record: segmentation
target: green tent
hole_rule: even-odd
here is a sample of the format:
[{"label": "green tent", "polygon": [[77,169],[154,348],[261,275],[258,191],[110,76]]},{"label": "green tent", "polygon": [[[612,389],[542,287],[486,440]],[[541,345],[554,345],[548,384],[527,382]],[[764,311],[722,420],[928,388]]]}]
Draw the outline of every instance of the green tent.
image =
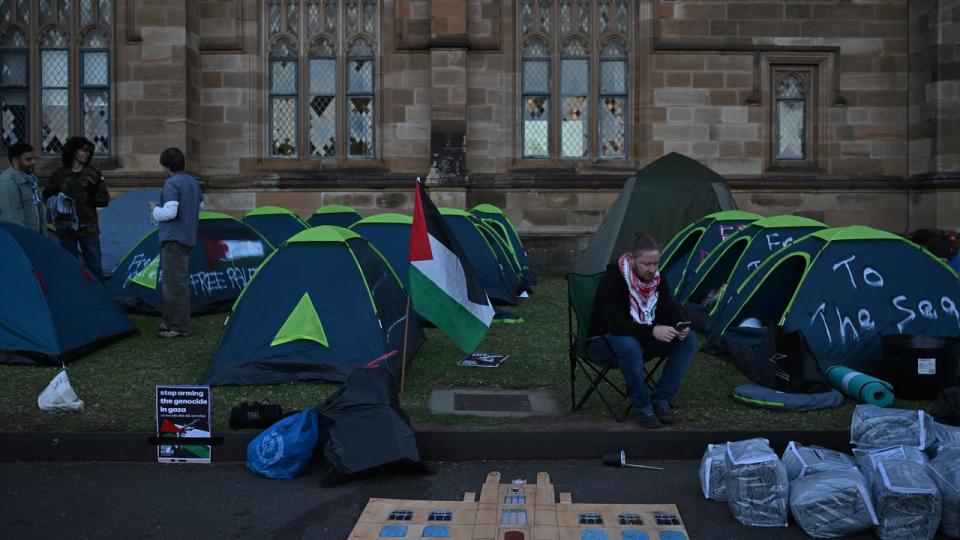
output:
[{"label": "green tent", "polygon": [[723,177],[697,161],[677,153],[670,153],[646,166],[627,180],[617,199],[583,252],[575,260],[572,272],[579,274],[592,274],[600,272],[621,253],[628,250],[636,231],[643,231],[664,242],[697,218],[706,214],[736,208]]}]

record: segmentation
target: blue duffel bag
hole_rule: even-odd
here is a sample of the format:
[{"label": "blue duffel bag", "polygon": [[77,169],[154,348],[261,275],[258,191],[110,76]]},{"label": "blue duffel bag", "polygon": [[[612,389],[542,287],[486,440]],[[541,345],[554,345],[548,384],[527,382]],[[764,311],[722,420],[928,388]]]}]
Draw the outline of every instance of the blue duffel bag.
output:
[{"label": "blue duffel bag", "polygon": [[318,439],[318,418],[315,410],[311,406],[299,413],[283,418],[266,429],[250,442],[247,448],[247,466],[252,472],[274,479],[294,479],[310,465]]}]

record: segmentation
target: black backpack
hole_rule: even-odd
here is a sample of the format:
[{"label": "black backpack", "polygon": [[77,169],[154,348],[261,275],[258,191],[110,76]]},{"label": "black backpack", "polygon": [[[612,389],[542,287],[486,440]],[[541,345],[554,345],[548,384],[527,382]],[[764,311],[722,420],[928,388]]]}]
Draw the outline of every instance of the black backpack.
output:
[{"label": "black backpack", "polygon": [[767,330],[751,362],[746,374],[751,380],[782,392],[809,394],[826,392],[831,389],[815,358],[808,348],[801,331],[784,332],[782,327],[771,325]]}]

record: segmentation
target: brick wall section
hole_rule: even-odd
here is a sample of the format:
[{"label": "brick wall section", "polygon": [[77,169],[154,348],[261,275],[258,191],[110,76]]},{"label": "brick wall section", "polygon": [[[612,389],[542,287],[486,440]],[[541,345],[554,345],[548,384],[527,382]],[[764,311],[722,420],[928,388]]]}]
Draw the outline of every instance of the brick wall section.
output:
[{"label": "brick wall section", "polygon": [[[819,96],[822,105],[828,107],[820,165],[828,174],[840,175],[899,176],[906,173],[907,56],[906,0],[866,0],[852,4],[818,2],[687,0],[681,3],[659,1],[656,7],[660,40],[709,44],[785,46],[840,46],[839,58],[835,58],[841,95],[848,101],[845,107],[832,107],[833,95]],[[770,134],[771,112],[768,93],[760,104],[751,104],[754,70],[752,54],[725,54],[705,52],[685,54],[655,54],[650,75],[654,124],[653,139],[664,143],[664,152],[677,151],[701,160],[722,174],[759,175],[767,171],[771,161]]]}]

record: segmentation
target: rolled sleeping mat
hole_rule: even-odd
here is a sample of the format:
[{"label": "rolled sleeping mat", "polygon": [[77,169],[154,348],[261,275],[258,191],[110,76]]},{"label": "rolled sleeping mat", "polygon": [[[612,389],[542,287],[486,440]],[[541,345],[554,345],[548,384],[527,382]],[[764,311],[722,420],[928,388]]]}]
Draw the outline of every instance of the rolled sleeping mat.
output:
[{"label": "rolled sleeping mat", "polygon": [[892,404],[894,400],[893,387],[891,383],[882,380],[844,366],[836,365],[826,369],[825,374],[830,385],[850,397],[865,403],[882,407],[886,407]]}]

